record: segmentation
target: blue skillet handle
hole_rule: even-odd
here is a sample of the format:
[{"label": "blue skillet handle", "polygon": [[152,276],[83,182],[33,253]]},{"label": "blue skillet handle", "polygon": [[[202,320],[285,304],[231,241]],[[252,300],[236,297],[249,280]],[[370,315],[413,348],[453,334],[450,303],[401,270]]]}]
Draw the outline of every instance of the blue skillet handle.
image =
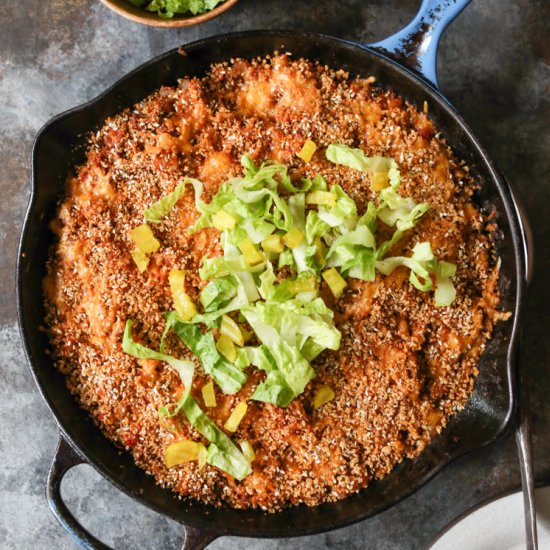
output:
[{"label": "blue skillet handle", "polygon": [[435,88],[439,89],[436,71],[437,50],[440,37],[446,28],[465,7],[469,4],[471,0],[423,0],[420,9],[413,21],[395,34],[381,41],[367,45],[420,76]]}]

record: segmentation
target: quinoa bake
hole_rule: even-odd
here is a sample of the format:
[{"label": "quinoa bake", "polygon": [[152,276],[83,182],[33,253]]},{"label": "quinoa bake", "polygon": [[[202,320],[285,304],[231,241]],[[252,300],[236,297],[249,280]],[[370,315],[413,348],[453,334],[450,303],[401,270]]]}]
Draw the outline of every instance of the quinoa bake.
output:
[{"label": "quinoa bake", "polygon": [[498,262],[492,240],[494,224],[473,202],[476,184],[429,118],[428,104],[418,109],[394,93],[377,86],[374,78],[357,78],[308,61],[277,54],[265,59],[233,61],[212,66],[203,78],[182,78],[175,87],[163,87],[131,108],[111,117],[89,139],[85,160],[66,181],[66,193],[50,226],[55,234],[44,285],[47,329],[56,366],[65,376],[69,390],[109,439],[132,454],[135,463],[178,494],[217,506],[254,507],[273,512],[302,503],[311,506],[346,497],[389,473],[400,461],[417,456],[465,404],[473,390],[478,361],[496,321],[506,316],[498,310]]}]

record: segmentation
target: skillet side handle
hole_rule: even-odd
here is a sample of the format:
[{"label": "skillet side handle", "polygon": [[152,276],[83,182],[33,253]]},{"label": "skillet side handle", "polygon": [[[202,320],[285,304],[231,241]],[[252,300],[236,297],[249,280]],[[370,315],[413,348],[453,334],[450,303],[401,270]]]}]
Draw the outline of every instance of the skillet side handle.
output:
[{"label": "skillet side handle", "polygon": [[72,514],[67,507],[64,502],[61,495],[61,483],[65,475],[72,467],[86,462],[71,446],[66,440],[62,434],[60,434],[58,446],[51,466],[48,475],[46,485],[46,498],[50,509],[58,521],[80,548],[87,550],[112,550],[108,546],[104,544],[85,529]]},{"label": "skillet side handle", "polygon": [[465,7],[469,4],[471,0],[423,0],[420,9],[412,22],[393,35],[381,41],[367,45],[368,46],[409,69],[414,73],[420,76],[435,88],[439,89],[436,72],[437,50],[440,37],[446,28]]},{"label": "skillet side handle", "polygon": [[[61,496],[61,485],[64,475],[73,467],[86,462],[72,447],[61,433],[60,434],[58,446],[48,474],[46,486],[46,498],[50,509],[58,521],[79,547],[85,550],[113,550],[103,543],[83,527],[68,509]],[[185,526],[185,537],[182,550],[203,550],[220,535],[209,530],[198,529]]]}]

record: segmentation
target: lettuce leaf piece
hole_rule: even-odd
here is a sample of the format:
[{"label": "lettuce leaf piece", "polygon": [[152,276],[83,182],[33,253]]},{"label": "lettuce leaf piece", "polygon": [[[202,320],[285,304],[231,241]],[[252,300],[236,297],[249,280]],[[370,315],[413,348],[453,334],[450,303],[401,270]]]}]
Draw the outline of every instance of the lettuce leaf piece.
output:
[{"label": "lettuce leaf piece", "polygon": [[[260,312],[255,309],[241,311],[248,322],[264,345],[270,352],[277,369],[268,371],[268,376],[262,385],[262,389],[252,394],[251,399],[255,399],[259,396],[263,402],[271,396],[275,401],[267,401],[280,406],[287,406],[293,398],[302,393],[310,380],[315,377],[315,373],[308,361],[302,356],[297,347],[289,344],[284,340],[274,327],[265,322]],[[274,368],[270,363],[263,363],[259,368]],[[277,386],[277,390],[268,390],[269,386]]]},{"label": "lettuce leaf piece", "polygon": [[241,164],[245,171],[245,177],[252,178],[255,176],[259,168],[254,162],[248,154],[245,154],[241,159]]},{"label": "lettuce leaf piece", "polygon": [[278,263],[278,267],[281,268],[287,266],[292,269],[296,269],[296,265],[293,253],[291,249],[285,249],[279,256]]},{"label": "lettuce leaf piece", "polygon": [[242,234],[237,237],[234,241],[239,242],[248,236],[255,245],[260,243],[275,231],[276,227],[272,224],[261,218],[248,218],[240,223],[240,229],[242,230]]},{"label": "lettuce leaf piece", "polygon": [[339,349],[341,334],[332,323],[332,311],[328,309],[321,298],[317,298],[306,304],[297,299],[290,299],[283,302],[259,302],[242,310],[243,315],[253,329],[272,359],[259,362],[258,366],[269,374],[266,379],[258,388],[251,398],[276,404],[280,406],[286,406],[295,397],[303,392],[308,382],[315,376],[315,372],[302,353],[302,349],[312,358],[316,356],[324,349]]},{"label": "lettuce leaf piece", "polygon": [[375,204],[369,201],[365,212],[358,221],[356,225],[365,225],[370,230],[373,235],[376,233],[377,227],[377,222],[378,210]]},{"label": "lettuce leaf piece", "polygon": [[333,228],[337,228],[341,232],[355,227],[357,220],[357,210],[355,201],[348,196],[339,185],[333,185],[330,190],[336,197],[336,203],[332,206],[319,206],[318,213],[319,218]]},{"label": "lettuce leaf piece", "polygon": [[375,250],[362,249],[352,258],[351,258],[342,264],[340,271],[343,276],[351,277],[367,281],[375,281],[375,272],[377,255]]},{"label": "lettuce leaf piece", "polygon": [[276,363],[268,348],[264,344],[257,347],[249,347],[243,348],[248,357],[250,363],[256,367],[264,370],[267,374],[266,380],[260,383],[257,387],[251,398],[255,400],[274,404],[278,406],[285,407],[295,398],[294,393],[287,383],[282,373],[279,371]]},{"label": "lettuce leaf piece", "polygon": [[[193,15],[204,13],[213,9],[224,0],[153,0],[147,4],[146,8],[148,11],[157,12],[160,17],[165,18],[171,18],[178,14],[187,14],[191,13]],[[139,7],[143,7],[149,0],[144,1],[139,4],[136,2],[139,0],[130,0]]]},{"label": "lettuce leaf piece", "polygon": [[374,236],[367,225],[357,225],[355,229],[336,238],[327,253],[326,257],[329,266],[341,266],[347,261],[351,259],[363,248],[368,248],[372,249],[376,248],[376,242]]},{"label": "lettuce leaf piece", "polygon": [[322,238],[330,230],[330,226],[324,221],[318,215],[317,211],[313,210],[309,210],[306,220],[305,229],[306,240],[309,245],[312,245],[317,237]]},{"label": "lettuce leaf piece", "polygon": [[300,350],[302,354],[307,361],[312,361],[321,353],[326,349],[317,343],[311,338],[307,338],[303,343]]},{"label": "lettuce leaf piece", "polygon": [[174,12],[173,12],[168,9],[166,4],[167,0],[153,0],[147,5],[146,10],[149,11],[154,12],[156,11],[159,16],[163,18],[171,18],[174,16]]},{"label": "lettuce leaf piece", "polygon": [[326,150],[326,158],[331,162],[349,167],[359,171],[366,172],[369,170],[369,165],[367,161],[367,158],[362,150],[353,148],[340,144],[330,144]]},{"label": "lettuce leaf piece", "polygon": [[[293,227],[298,229],[303,233],[305,233],[305,195],[301,192],[290,197],[288,201],[289,210],[292,217]],[[312,268],[310,257],[307,253],[307,241],[305,240],[293,248],[292,252],[297,271],[300,273],[308,270]]]},{"label": "lettuce leaf piece", "polygon": [[386,157],[367,157],[361,149],[356,149],[340,144],[330,144],[326,151],[326,158],[330,161],[336,164],[344,165],[362,172],[379,173],[387,173],[390,186],[395,188],[400,184],[400,174],[397,164],[393,159]]},{"label": "lettuce leaf piece", "polygon": [[390,226],[396,226],[400,231],[405,231],[414,227],[419,219],[429,210],[429,203],[414,204],[412,201],[412,208],[410,208],[410,204],[407,202],[407,206],[403,206],[393,210],[388,207],[385,207],[379,210],[378,217],[386,224]]},{"label": "lettuce leaf piece", "polygon": [[265,264],[259,264],[252,266],[248,265],[243,255],[239,253],[239,254],[233,257],[221,256],[217,256],[212,258],[204,257],[202,265],[199,269],[198,272],[201,279],[205,280],[232,275],[243,272],[258,273],[264,270]]},{"label": "lettuce leaf piece", "polygon": [[277,370],[273,370],[267,374],[266,379],[257,386],[250,399],[273,404],[282,407],[288,406],[296,396],[287,383],[283,374]]},{"label": "lettuce leaf piece", "polygon": [[134,341],[131,330],[133,325],[133,320],[127,320],[123,337],[122,346],[124,352],[136,358],[145,359],[153,359],[165,362],[178,373],[184,385],[184,392],[182,399],[189,395],[192,385],[195,365],[192,361],[177,359],[169,355],[155,351]]},{"label": "lettuce leaf piece", "polygon": [[269,262],[267,266],[265,271],[259,276],[260,284],[258,290],[261,296],[264,300],[268,300],[273,291],[275,284],[276,279],[273,268],[271,263]]},{"label": "lettuce leaf piece", "polygon": [[218,310],[228,305],[231,300],[238,294],[238,283],[233,276],[226,276],[224,277],[219,277],[212,280],[204,287],[200,295],[200,301],[206,313]]},{"label": "lettuce leaf piece", "polygon": [[[257,289],[257,287],[254,279],[252,273],[246,271],[241,272],[236,272],[235,275],[238,280],[242,289],[243,289],[248,301],[253,302],[260,299],[260,295]],[[265,264],[259,264],[263,266]]]},{"label": "lettuce leaf piece", "polygon": [[373,203],[369,203],[366,211],[357,222],[355,228],[338,236],[332,243],[326,255],[327,267],[339,267],[342,275],[349,276],[367,281],[373,281],[375,277],[376,243],[375,235],[377,209]]},{"label": "lettuce leaf piece", "polygon": [[220,387],[224,393],[231,394],[235,393],[241,388],[247,377],[243,371],[220,355],[216,347],[213,334],[210,332],[203,334],[197,326],[192,324],[180,321],[176,314],[173,312],[166,314],[167,328],[164,333],[166,336],[168,330],[173,330],[176,334],[200,360],[206,373],[210,375]]},{"label": "lettuce leaf piece", "polygon": [[[314,180],[304,179],[304,181],[308,182],[308,190],[314,190],[327,191],[328,187],[327,183],[325,179],[321,174],[317,174],[313,179]],[[310,186],[309,182],[311,182]]]},{"label": "lettuce leaf piece", "polygon": [[445,261],[438,261],[436,271],[436,287],[434,295],[434,301],[436,306],[449,306],[454,300],[456,296],[456,290],[451,282],[450,278],[455,276],[456,272],[456,265]]},{"label": "lettuce leaf piece", "polygon": [[[233,274],[239,284],[238,296],[245,297],[248,302],[253,302],[260,299],[260,295],[257,289],[255,281],[251,271],[257,272],[261,271],[265,265],[263,262],[253,267],[248,267],[248,264],[246,270],[235,270]],[[224,242],[224,257],[229,261],[236,257],[240,252],[235,246]]]},{"label": "lettuce leaf piece", "polygon": [[163,218],[171,211],[184,194],[186,189],[186,185],[189,184],[193,185],[195,193],[195,202],[196,208],[200,210],[203,204],[201,200],[201,196],[203,191],[203,184],[199,180],[188,178],[177,185],[175,190],[163,197],[143,212],[144,219],[148,222],[153,223],[160,223]]},{"label": "lettuce leaf piece", "polygon": [[243,479],[252,472],[250,464],[246,459],[242,453],[226,434],[204,413],[196,402],[190,395],[185,399],[180,399],[178,406],[184,413],[193,427],[198,431],[211,443],[207,450],[207,462],[212,465],[226,472],[239,480]]},{"label": "lettuce leaf piece", "polygon": [[391,257],[384,260],[376,261],[376,269],[386,275],[391,274],[397,267],[402,266],[409,268],[411,272],[409,278],[410,282],[418,289],[422,291],[427,291],[432,289],[433,284],[430,275],[434,270],[436,260],[429,242],[416,243],[412,251],[412,257],[407,257],[401,256]]},{"label": "lettuce leaf piece", "polygon": [[326,191],[327,187],[327,183],[322,175],[318,174],[313,179],[305,178],[302,179],[302,187],[295,187],[290,180],[281,182],[281,187],[288,192],[297,193],[304,193],[311,190],[319,190]]}]

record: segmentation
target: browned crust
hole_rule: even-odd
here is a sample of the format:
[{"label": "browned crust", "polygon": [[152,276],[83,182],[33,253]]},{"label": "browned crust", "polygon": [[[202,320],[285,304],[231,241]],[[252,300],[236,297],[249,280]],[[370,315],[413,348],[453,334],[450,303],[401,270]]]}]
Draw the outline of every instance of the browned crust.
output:
[{"label": "browned crust", "polygon": [[[392,470],[405,457],[415,457],[465,403],[472,390],[478,361],[498,314],[497,270],[491,243],[489,219],[471,203],[475,185],[427,116],[391,92],[374,87],[371,79],[361,80],[303,60],[292,62],[286,55],[252,62],[240,60],[218,65],[203,79],[183,79],[176,88],[163,88],[129,110],[109,119],[91,138],[86,161],[67,183],[67,193],[51,226],[58,237],[44,284],[48,306],[47,325],[57,366],[66,375],[69,388],[110,439],[132,452],[137,464],[156,477],[159,484],[208,503],[276,510],[298,502],[310,505],[342,499]],[[172,308],[166,277],[173,267],[188,271],[188,290],[196,300],[202,283],[196,272],[204,255],[219,254],[218,233],[210,228],[190,237],[185,230],[196,218],[191,189],[164,221],[153,229],[162,246],[143,275],[138,272],[130,256],[129,230],[142,222],[142,210],[174,188],[184,174],[202,179],[208,199],[225,179],[240,172],[239,158],[247,152],[257,161],[271,159],[287,164],[294,177],[324,175],[329,183],[340,183],[362,208],[374,198],[365,176],[325,161],[323,148],[334,142],[362,148],[369,155],[393,156],[402,170],[402,194],[431,203],[429,212],[392,253],[408,253],[415,242],[429,240],[438,258],[457,263],[457,298],[450,308],[435,308],[432,295],[414,289],[401,269],[372,283],[353,280],[339,303],[330,303],[343,336],[341,351],[323,353],[314,365],[318,376],[286,410],[254,401],[233,439],[248,439],[257,451],[252,474],[239,483],[209,465],[199,472],[194,462],[167,470],[163,462],[164,447],[179,438],[201,438],[183,419],[162,426],[157,415],[157,406],[175,402],[182,389],[178,378],[162,363],[136,360],[124,354],[120,344],[126,318],[136,320],[136,334],[145,343],[157,349],[164,324],[162,313]],[[251,394],[262,375],[252,371],[246,386],[236,396],[225,396],[217,389],[218,408],[208,411],[221,427],[235,403]],[[336,398],[318,410],[312,410],[312,396],[322,383],[334,388]],[[305,163],[295,156],[307,137],[320,146],[311,163]],[[193,391],[202,407],[200,388],[209,379],[199,371]],[[189,358],[189,352],[172,340],[171,351]]]}]

